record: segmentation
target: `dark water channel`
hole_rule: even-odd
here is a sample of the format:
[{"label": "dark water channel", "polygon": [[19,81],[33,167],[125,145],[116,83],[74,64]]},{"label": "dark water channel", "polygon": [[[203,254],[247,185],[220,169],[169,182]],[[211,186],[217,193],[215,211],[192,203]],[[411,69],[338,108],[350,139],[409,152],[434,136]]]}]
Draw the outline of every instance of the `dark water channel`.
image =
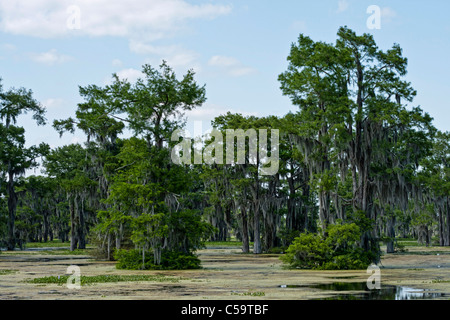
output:
[{"label": "dark water channel", "polygon": [[330,297],[317,299],[320,300],[404,300],[427,299],[434,299],[447,296],[446,294],[427,289],[417,289],[401,286],[385,285],[378,289],[374,289],[372,290],[368,289],[366,282],[333,282],[335,283],[310,285],[307,286],[303,285],[282,285],[281,288],[305,288],[318,289],[328,291],[334,291]]}]

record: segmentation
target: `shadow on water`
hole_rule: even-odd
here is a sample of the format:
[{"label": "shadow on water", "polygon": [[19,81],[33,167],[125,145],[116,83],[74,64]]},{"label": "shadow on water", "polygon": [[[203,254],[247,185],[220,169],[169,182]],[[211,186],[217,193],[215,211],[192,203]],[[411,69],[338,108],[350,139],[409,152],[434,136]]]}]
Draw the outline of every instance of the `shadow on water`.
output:
[{"label": "shadow on water", "polygon": [[335,283],[310,285],[307,286],[303,285],[281,285],[280,288],[307,288],[324,290],[328,291],[343,292],[341,293],[329,293],[333,296],[316,299],[318,300],[404,300],[427,299],[433,299],[446,296],[445,294],[426,289],[416,289],[407,287],[399,286],[384,285],[379,289],[374,289],[372,290],[368,289],[366,282],[333,282]]}]

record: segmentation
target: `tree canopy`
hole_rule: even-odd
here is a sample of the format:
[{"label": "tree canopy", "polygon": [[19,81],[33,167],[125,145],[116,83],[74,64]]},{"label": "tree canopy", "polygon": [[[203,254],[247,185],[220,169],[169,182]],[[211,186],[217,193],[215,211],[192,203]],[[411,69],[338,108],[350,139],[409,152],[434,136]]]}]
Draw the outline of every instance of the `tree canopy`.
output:
[{"label": "tree canopy", "polygon": [[[412,237],[425,244],[450,245],[450,148],[450,133],[437,130],[430,115],[413,103],[416,92],[407,79],[407,62],[398,43],[386,50],[378,47],[372,34],[358,35],[347,27],[340,27],[334,43],[315,41],[303,33],[291,46],[287,69],[279,73],[280,93],[290,98],[294,109],[283,116],[248,116],[231,112],[215,117],[212,122],[214,133],[203,137],[202,161],[198,161],[193,138],[174,136],[174,132],[186,126],[185,112],[203,106],[206,101],[206,86],[198,84],[192,69],[179,77],[164,60],[157,68],[147,64],[142,67],[142,78],[132,83],[113,74],[111,84],[101,86],[94,84],[78,88],[81,99],[74,116],[54,121],[53,126],[60,135],[81,131],[86,137],[85,142],[51,148],[44,143],[25,148],[25,128],[20,126],[20,116],[29,112],[38,125],[46,125],[45,107],[33,98],[33,91],[22,88],[4,91],[0,82],[0,244],[10,250],[25,246],[27,242],[57,239],[70,242],[70,250],[84,249],[90,242],[105,259],[118,259],[121,268],[165,268],[200,267],[194,252],[204,246],[206,240],[223,241],[236,239],[242,242],[242,251],[251,253],[284,252],[283,261],[292,267],[328,269],[364,268],[380,261],[381,244],[386,244],[387,252],[395,252],[397,237]],[[181,138],[187,148],[182,151],[184,161],[174,162],[173,157]],[[42,175],[24,175],[28,169],[41,165]]]}]

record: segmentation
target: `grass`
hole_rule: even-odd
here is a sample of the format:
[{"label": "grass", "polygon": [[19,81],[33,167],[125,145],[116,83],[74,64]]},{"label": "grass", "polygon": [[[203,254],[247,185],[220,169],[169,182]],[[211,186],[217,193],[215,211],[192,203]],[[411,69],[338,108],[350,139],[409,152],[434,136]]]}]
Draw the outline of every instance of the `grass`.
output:
[{"label": "grass", "polygon": [[18,272],[18,270],[14,270],[7,269],[3,270],[0,270],[0,275],[6,275],[13,274]]},{"label": "grass", "polygon": [[265,293],[260,291],[256,292],[250,292],[242,293],[232,292],[231,295],[244,296],[265,296]]},{"label": "grass", "polygon": [[70,247],[70,242],[64,242],[64,243],[59,240],[55,239],[56,240],[45,242],[30,242],[26,243],[26,248],[36,248],[55,247]]},{"label": "grass", "polygon": [[47,250],[40,251],[38,252],[39,254],[56,255],[90,255],[90,253],[95,249],[86,248],[88,249],[75,249],[74,251],[70,251],[69,249]]},{"label": "grass", "polygon": [[[62,240],[54,239],[55,240],[44,242],[28,242],[24,245],[26,249],[33,248],[66,248],[70,247],[70,241],[62,242],[60,241]],[[94,248],[96,247],[93,245],[87,244],[87,249]]]},{"label": "grass", "polygon": [[418,240],[412,241],[397,240],[397,244],[398,243],[402,245],[411,247],[415,247],[426,246],[421,244],[420,244],[416,241]]},{"label": "grass", "polygon": [[435,279],[431,281],[433,282],[431,283],[449,283],[450,281],[450,280],[436,279]]},{"label": "grass", "polygon": [[[81,285],[88,285],[100,283],[106,283],[129,282],[147,281],[154,282],[167,282],[176,283],[185,278],[177,277],[169,277],[162,275],[98,275],[96,276],[80,276],[80,281]],[[51,276],[36,278],[30,280],[26,280],[26,282],[36,284],[50,284],[65,285],[71,275],[65,275],[61,276]]]},{"label": "grass", "polygon": [[435,251],[429,250],[431,251],[419,251],[401,252],[397,252],[394,254],[399,255],[437,255],[450,255],[450,251]]},{"label": "grass", "polygon": [[[240,241],[208,241],[204,244],[208,247],[209,246],[217,246],[236,247],[240,247],[242,246],[242,242]],[[250,243],[250,246],[254,244],[252,243]]]}]

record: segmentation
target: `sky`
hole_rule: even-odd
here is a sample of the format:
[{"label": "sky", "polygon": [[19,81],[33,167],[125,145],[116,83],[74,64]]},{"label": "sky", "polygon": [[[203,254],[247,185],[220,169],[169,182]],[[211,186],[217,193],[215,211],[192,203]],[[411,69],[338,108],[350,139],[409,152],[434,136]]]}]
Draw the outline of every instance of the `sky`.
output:
[{"label": "sky", "polygon": [[[450,113],[447,95],[450,91],[450,54],[450,2],[445,0],[418,1],[392,0],[324,0],[314,1],[292,0],[271,1],[261,0],[128,0],[0,0],[0,74],[4,90],[23,87],[32,90],[36,99],[46,108],[47,126],[37,127],[28,115],[22,116],[17,124],[26,128],[27,146],[47,142],[52,148],[71,143],[83,143],[86,139],[80,131],[60,136],[52,127],[53,120],[73,117],[80,101],[79,87],[94,84],[103,86],[111,82],[113,72],[133,82],[139,77],[144,63],[157,67],[165,59],[180,78],[190,69],[194,70],[197,83],[206,86],[207,101],[203,106],[188,113],[188,131],[196,120],[201,122],[206,130],[213,118],[228,111],[257,116],[281,115],[298,110],[281,92],[277,76],[287,69],[287,58],[292,43],[296,42],[301,32],[314,40],[334,43],[339,26],[347,26],[359,34],[371,33],[380,48],[386,50],[398,42],[408,60],[408,72],[406,78],[418,92],[411,106],[419,106],[433,117],[435,126],[442,131],[450,131]],[[374,29],[373,11],[367,10],[374,5],[380,10],[379,23]]]}]

